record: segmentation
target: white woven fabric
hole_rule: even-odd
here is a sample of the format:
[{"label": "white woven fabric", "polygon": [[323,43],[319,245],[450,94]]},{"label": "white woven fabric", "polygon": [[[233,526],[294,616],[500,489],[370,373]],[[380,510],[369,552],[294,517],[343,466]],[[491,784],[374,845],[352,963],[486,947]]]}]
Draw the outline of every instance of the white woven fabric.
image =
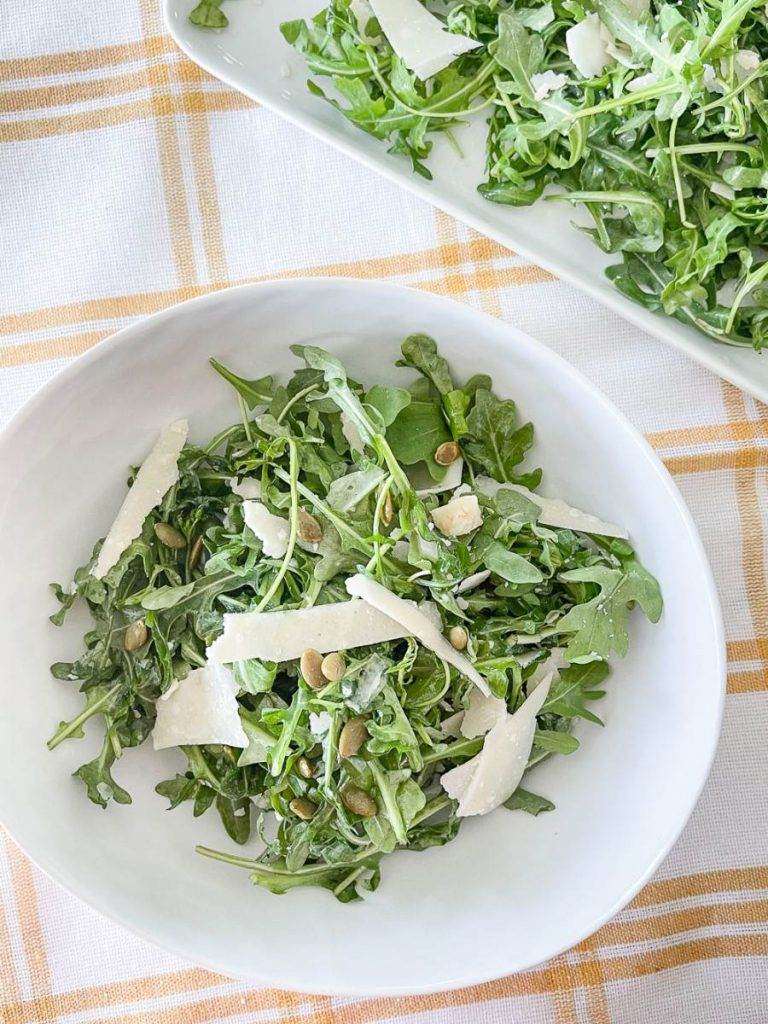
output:
[{"label": "white woven fabric", "polygon": [[689,1024],[763,1024],[768,1018],[768,601],[765,518],[768,503],[768,411],[537,268],[473,233],[210,79],[179,56],[161,30],[154,0],[83,4],[81,0],[37,0],[8,6],[0,23],[0,424],[76,355],[142,315],[219,286],[260,278],[317,274],[388,278],[450,295],[514,323],[557,350],[595,381],[646,435],[668,464],[696,518],[719,584],[729,645],[729,689],[723,737],[713,775],[689,826],[657,876],[628,909],[581,947],[534,971],[461,992],[391,1000],[306,997],[248,987],[183,964],[109,923],[41,875],[7,837],[0,853],[0,1019],[6,1022],[292,1022],[332,1024],[403,1021],[425,1024],[641,1024],[659,1020]]}]

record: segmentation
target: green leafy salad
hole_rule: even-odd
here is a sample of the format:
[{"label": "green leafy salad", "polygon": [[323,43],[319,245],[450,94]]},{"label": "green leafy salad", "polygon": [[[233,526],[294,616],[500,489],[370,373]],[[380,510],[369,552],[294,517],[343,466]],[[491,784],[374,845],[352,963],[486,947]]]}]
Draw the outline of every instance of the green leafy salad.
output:
[{"label": "green leafy salad", "polygon": [[[586,215],[583,228],[603,251],[617,257],[606,272],[618,290],[650,310],[664,312],[722,342],[761,349],[768,341],[768,92],[768,23],[765,0],[512,0],[463,0],[447,4],[414,0],[333,0],[314,19],[285,22],[282,35],[307,59],[311,92],[330,101],[346,118],[410,160],[415,172],[431,178],[427,163],[436,133],[446,134],[462,156],[453,129],[474,115],[487,118],[486,179],[478,189],[488,201],[520,207],[542,200],[580,204]],[[197,24],[220,27],[227,22],[219,3],[205,0],[191,14]]]},{"label": "green leafy salad", "polygon": [[528,788],[527,770],[554,754],[571,755],[580,745],[571,731],[576,718],[601,723],[590,705],[603,695],[609,657],[627,653],[629,614],[636,604],[655,623],[663,610],[658,583],[640,564],[622,528],[536,492],[542,471],[523,466],[533,442],[533,425],[519,423],[515,402],[497,396],[487,375],[458,383],[431,337],[415,334],[402,343],[403,386],[360,384],[330,353],[310,345],[292,347],[301,364],[288,382],[242,378],[212,358],[213,367],[232,387],[240,418],[203,445],[190,443],[185,419],[168,426],[137,471],[111,529],[67,589],[53,585],[61,607],[51,620],[59,626],[77,598],[85,602],[93,620],[78,661],[52,665],[55,678],[78,684],[85,706],[71,721],[61,722],[47,746],[83,737],[86,720],[97,717],[104,730],[100,753],[75,772],[94,804],[132,802],[112,773],[117,759],[152,736],[155,749],[177,747],[187,766],[155,788],[174,808],[185,803],[196,817],[214,808],[230,838],[243,845],[253,836],[256,852],[246,857],[199,847],[199,853],[249,869],[253,882],[278,893],[303,885],[320,885],[345,902],[378,885],[382,857],[398,848],[419,851],[454,839],[463,818],[505,807],[538,815],[555,805]]}]

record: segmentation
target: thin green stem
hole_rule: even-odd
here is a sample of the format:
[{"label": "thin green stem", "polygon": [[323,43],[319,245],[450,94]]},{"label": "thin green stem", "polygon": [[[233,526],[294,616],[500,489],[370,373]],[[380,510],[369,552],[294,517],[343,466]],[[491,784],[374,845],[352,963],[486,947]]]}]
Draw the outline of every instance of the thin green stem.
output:
[{"label": "thin green stem", "polygon": [[80,713],[68,722],[63,723],[52,737],[47,742],[47,748],[52,751],[65,739],[78,730],[92,716],[101,712],[109,705],[112,699],[120,690],[123,685],[122,681],[116,684],[100,698],[90,706],[86,706]]},{"label": "thin green stem", "polygon": [[573,120],[577,120],[607,111],[619,109],[625,106],[630,106],[645,102],[646,100],[658,98],[676,90],[680,87],[674,82],[669,82],[651,86],[633,93],[623,95],[610,100],[606,100],[592,106],[575,111],[572,116]]},{"label": "thin green stem", "polygon": [[238,404],[245,431],[246,437],[249,443],[253,443],[253,439],[252,435],[248,410],[246,404],[242,396],[238,391],[237,396]]},{"label": "thin green stem", "polygon": [[725,332],[729,334],[732,330],[740,307],[743,301],[752,290],[762,281],[768,277],[768,259],[763,264],[746,276],[734,299],[727,322],[725,326]]},{"label": "thin green stem", "polygon": [[687,219],[685,204],[682,188],[682,184],[677,157],[677,150],[675,145],[675,141],[678,118],[673,118],[670,124],[669,135],[668,140],[670,160],[677,199],[678,210],[681,222],[686,227],[691,228],[695,227]]},{"label": "thin green stem", "polygon": [[282,422],[288,412],[294,405],[308,394],[319,389],[319,384],[315,383],[301,390],[288,401],[279,414],[276,421],[279,425]]},{"label": "thin green stem", "polygon": [[279,587],[286,574],[292,557],[296,542],[298,519],[298,496],[297,489],[299,468],[296,444],[293,440],[288,439],[289,453],[289,473],[288,480],[290,487],[291,506],[290,515],[290,526],[288,544],[280,568],[268,590],[257,606],[255,610],[260,612],[267,606]]}]

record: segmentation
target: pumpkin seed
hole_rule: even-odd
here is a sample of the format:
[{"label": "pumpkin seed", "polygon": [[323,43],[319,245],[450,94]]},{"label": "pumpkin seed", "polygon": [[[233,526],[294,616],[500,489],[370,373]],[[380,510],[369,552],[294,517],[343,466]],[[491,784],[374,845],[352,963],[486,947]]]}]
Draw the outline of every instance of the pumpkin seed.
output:
[{"label": "pumpkin seed", "polygon": [[357,717],[347,721],[343,727],[339,736],[338,745],[338,753],[341,758],[347,758],[356,755],[369,736],[364,718]]},{"label": "pumpkin seed", "polygon": [[305,779],[313,778],[315,773],[315,767],[309,759],[301,755],[296,761],[296,765],[299,775]]},{"label": "pumpkin seed", "polygon": [[303,797],[299,797],[290,801],[289,808],[294,814],[302,820],[308,821],[314,816],[318,809],[316,804],[312,801]]},{"label": "pumpkin seed", "polygon": [[326,685],[327,681],[322,672],[321,667],[323,659],[319,652],[314,649],[307,649],[302,655],[300,661],[300,667],[301,675],[309,686],[313,689],[318,690],[322,688]]},{"label": "pumpkin seed", "polygon": [[341,799],[347,809],[353,813],[365,818],[370,818],[376,816],[378,809],[376,802],[368,793],[356,786],[349,784],[341,793]]},{"label": "pumpkin seed", "polygon": [[195,568],[199,561],[202,553],[204,544],[202,535],[199,535],[196,539],[191,549],[189,556],[189,569],[191,570]]},{"label": "pumpkin seed", "polygon": [[388,490],[383,505],[381,515],[383,525],[388,526],[391,524],[394,516],[394,509],[392,499]]},{"label": "pumpkin seed", "polygon": [[449,640],[452,646],[457,650],[463,650],[467,647],[468,639],[467,631],[462,627],[457,625],[451,628],[449,632]]},{"label": "pumpkin seed", "polygon": [[448,441],[439,445],[434,454],[434,459],[437,464],[443,466],[449,466],[456,461],[460,454],[460,449],[458,444],[454,441]]},{"label": "pumpkin seed", "polygon": [[337,682],[343,677],[346,667],[344,657],[338,652],[332,652],[324,657],[321,664],[321,671],[326,680],[330,682]]},{"label": "pumpkin seed", "polygon": [[143,620],[139,619],[131,623],[125,631],[123,643],[124,649],[128,652],[134,652],[143,646],[146,642],[148,638],[148,630]]},{"label": "pumpkin seed", "polygon": [[186,539],[182,533],[168,523],[154,523],[154,531],[159,541],[164,545],[173,549],[180,549],[186,547],[187,543]]},{"label": "pumpkin seed", "polygon": [[316,518],[302,508],[298,508],[298,524],[297,528],[298,538],[305,543],[318,543],[322,540],[323,534],[322,527]]}]

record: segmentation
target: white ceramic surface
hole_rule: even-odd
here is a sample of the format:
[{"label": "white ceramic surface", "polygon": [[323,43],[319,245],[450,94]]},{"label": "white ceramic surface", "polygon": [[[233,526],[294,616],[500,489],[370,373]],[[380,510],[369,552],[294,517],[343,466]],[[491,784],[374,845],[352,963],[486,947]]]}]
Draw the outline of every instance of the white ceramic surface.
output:
[{"label": "white ceramic surface", "polygon": [[[0,597],[0,644],[4,665],[0,727],[0,817],[32,857],[51,875],[98,909],[171,951],[226,973],[277,986],[319,991],[395,993],[459,986],[530,967],[582,939],[618,910],[651,874],[678,835],[705,780],[718,736],[724,689],[724,645],[717,597],[700,542],[676,487],[652,451],[603,396],[557,355],[499,321],[440,297],[376,282],[309,280],[248,286],[219,293],[164,311],[100,344],[52,381],[18,416],[0,439]],[[631,654],[616,667],[600,710],[606,729],[579,723],[580,752],[537,767],[529,785],[557,802],[557,811],[535,818],[504,811],[465,823],[457,842],[421,853],[401,853],[385,860],[381,889],[361,904],[341,906],[324,891],[298,890],[280,898],[250,886],[246,872],[196,856],[194,843],[232,848],[212,813],[194,821],[187,806],[168,813],[152,786],[184,764],[178,751],[129,750],[114,772],[134,796],[134,806],[94,807],[70,772],[97,749],[97,729],[49,754],[43,743],[58,722],[81,706],[73,686],[50,677],[48,664],[76,655],[84,616],[57,630],[45,618],[55,608],[47,586],[50,579],[66,582],[110,524],[123,495],[127,466],[141,460],[161,427],[181,415],[190,417],[192,439],[202,440],[236,416],[230,390],[206,365],[212,353],[245,375],[284,374],[296,363],[287,344],[321,337],[359,379],[409,380],[410,372],[392,367],[401,338],[417,330],[436,336],[460,380],[481,369],[492,374],[498,392],[518,398],[522,414],[536,424],[535,464],[545,467],[545,490],[628,526],[644,562],[661,579],[667,608],[656,628],[633,614]]]},{"label": "white ceramic surface", "polygon": [[[672,318],[654,314],[621,295],[604,276],[603,270],[613,259],[600,252],[587,236],[571,227],[575,214],[567,203],[540,203],[525,209],[513,209],[485,201],[475,189],[484,178],[485,138],[484,116],[455,132],[466,156],[461,160],[446,139],[437,139],[429,164],[435,179],[430,182],[412,173],[407,159],[386,153],[387,146],[359,130],[320,98],[312,96],[305,87],[306,75],[303,59],[283,40],[278,27],[282,21],[314,16],[323,6],[323,0],[291,0],[287,4],[268,0],[238,0],[225,5],[230,27],[221,32],[201,30],[187,20],[196,0],[163,0],[166,22],[176,42],[189,57],[214,76],[278,112],[282,116],[506,246],[580,288],[632,322],[762,400],[768,402],[768,355],[718,344]],[[287,67],[291,77],[283,77]]]}]

